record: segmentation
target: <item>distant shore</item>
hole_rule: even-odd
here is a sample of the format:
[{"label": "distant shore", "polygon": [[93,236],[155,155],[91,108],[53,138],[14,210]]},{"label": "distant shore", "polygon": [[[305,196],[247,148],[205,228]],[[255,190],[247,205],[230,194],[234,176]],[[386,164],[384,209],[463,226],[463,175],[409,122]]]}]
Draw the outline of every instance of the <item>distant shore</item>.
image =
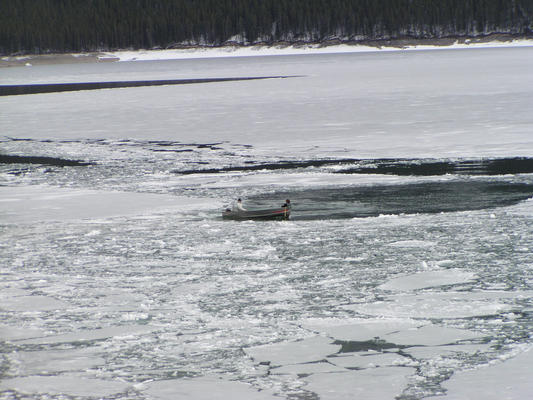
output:
[{"label": "distant shore", "polygon": [[168,49],[134,50],[125,50],[79,53],[49,54],[32,54],[0,57],[0,67],[14,67],[59,64],[71,64],[128,61],[140,61],[182,59],[228,57],[311,54],[342,53],[413,50],[476,48],[507,47],[526,47],[533,46],[533,37],[516,36],[505,34],[493,34],[488,36],[429,39],[400,39],[347,42],[339,40],[334,40],[318,43],[294,42],[282,42],[271,44],[264,44],[244,45],[236,43],[228,43],[222,46],[185,46]]}]

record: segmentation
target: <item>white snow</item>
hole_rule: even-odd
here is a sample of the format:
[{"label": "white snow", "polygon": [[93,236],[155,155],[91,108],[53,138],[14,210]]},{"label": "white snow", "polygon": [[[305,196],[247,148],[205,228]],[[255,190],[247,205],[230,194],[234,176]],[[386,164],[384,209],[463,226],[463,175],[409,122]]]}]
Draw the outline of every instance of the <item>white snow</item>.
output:
[{"label": "white snow", "polygon": [[235,57],[266,56],[298,55],[315,54],[361,53],[374,52],[453,49],[491,48],[500,47],[524,47],[533,46],[533,40],[514,40],[509,42],[465,43],[457,43],[446,46],[424,45],[408,45],[402,48],[385,46],[379,47],[343,44],[326,46],[312,44],[297,46],[264,46],[260,45],[187,48],[181,49],[153,50],[118,51],[103,53],[98,57],[102,59],[118,59],[122,61],[143,61],[202,58]]}]

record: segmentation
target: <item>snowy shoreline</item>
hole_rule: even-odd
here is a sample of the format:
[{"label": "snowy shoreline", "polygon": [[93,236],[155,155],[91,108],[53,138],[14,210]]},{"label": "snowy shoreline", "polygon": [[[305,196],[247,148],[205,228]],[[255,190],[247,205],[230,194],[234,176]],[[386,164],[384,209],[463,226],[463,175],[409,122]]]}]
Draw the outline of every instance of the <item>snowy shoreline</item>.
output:
[{"label": "snowy shoreline", "polygon": [[461,49],[484,48],[519,47],[533,47],[533,38],[523,38],[517,39],[497,37],[483,40],[474,38],[438,40],[398,41],[382,41],[363,43],[341,43],[337,44],[307,43],[268,45],[229,45],[213,47],[204,46],[177,48],[179,49],[135,50],[123,50],[100,52],[8,56],[0,57],[0,67],[30,66],[36,65],[104,62],[151,61],[208,58],[234,57],[273,56],[315,54],[374,52]]}]

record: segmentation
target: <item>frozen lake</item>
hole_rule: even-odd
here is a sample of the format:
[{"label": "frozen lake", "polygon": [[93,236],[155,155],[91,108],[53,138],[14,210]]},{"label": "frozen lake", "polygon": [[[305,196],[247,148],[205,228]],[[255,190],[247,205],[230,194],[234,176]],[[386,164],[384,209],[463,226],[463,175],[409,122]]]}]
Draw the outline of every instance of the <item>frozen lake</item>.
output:
[{"label": "frozen lake", "polygon": [[[0,399],[75,398],[153,399],[423,399],[523,399],[533,395],[533,136],[533,47],[171,60],[3,68],[0,74],[0,85],[284,76],[288,78],[84,91],[0,97],[0,158],[0,184]],[[219,212],[240,196],[248,208],[278,206],[288,197],[293,204],[293,219],[284,222],[222,221]]]}]

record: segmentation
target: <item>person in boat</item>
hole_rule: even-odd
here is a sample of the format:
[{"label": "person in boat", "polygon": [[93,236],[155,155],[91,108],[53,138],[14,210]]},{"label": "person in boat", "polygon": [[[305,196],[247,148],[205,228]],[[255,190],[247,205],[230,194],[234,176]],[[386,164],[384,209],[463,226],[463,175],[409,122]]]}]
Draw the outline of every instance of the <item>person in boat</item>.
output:
[{"label": "person in boat", "polygon": [[233,208],[233,211],[245,211],[247,210],[243,207],[241,198],[238,198],[237,202],[236,203]]},{"label": "person in boat", "polygon": [[289,199],[286,199],[285,203],[280,207],[285,208],[289,209],[291,208],[291,204]]}]

